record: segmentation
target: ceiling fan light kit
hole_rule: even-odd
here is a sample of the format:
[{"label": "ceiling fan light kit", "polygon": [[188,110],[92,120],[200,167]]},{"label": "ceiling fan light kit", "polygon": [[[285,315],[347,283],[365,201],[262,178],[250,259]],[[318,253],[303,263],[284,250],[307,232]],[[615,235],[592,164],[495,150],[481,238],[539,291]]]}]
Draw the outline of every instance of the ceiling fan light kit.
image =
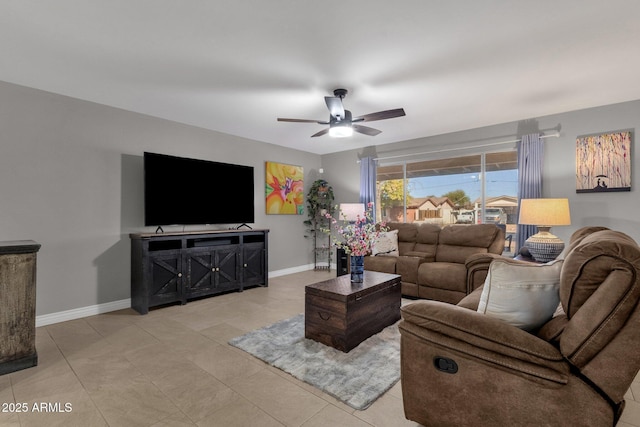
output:
[{"label": "ceiling fan light kit", "polygon": [[325,97],[325,102],[330,114],[329,121],[319,120],[278,118],[277,121],[304,123],[315,123],[325,125],[329,124],[329,128],[319,131],[310,137],[318,137],[327,134],[332,137],[347,137],[352,136],[354,131],[369,136],[374,136],[382,132],[380,130],[365,126],[354,124],[359,122],[381,120],[404,116],[406,115],[402,108],[377,112],[353,118],[350,111],[344,109],[343,103],[343,99],[348,92],[346,89],[335,89],[333,98],[329,96]]},{"label": "ceiling fan light kit", "polygon": [[353,128],[347,123],[339,123],[329,128],[329,135],[332,137],[341,138],[345,137],[349,137],[353,135]]}]

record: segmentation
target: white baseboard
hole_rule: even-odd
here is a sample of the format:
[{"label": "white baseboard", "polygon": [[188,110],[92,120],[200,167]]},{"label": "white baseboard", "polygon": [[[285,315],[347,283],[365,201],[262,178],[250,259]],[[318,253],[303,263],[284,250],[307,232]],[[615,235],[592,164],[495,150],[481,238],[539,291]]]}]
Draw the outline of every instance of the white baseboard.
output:
[{"label": "white baseboard", "polygon": [[[62,322],[91,316],[124,309],[131,307],[131,299],[125,299],[91,306],[78,308],[55,313],[36,316],[36,327],[40,327]],[[306,271],[313,270],[314,264],[309,264],[268,272],[269,278],[277,277]]]},{"label": "white baseboard", "polygon": [[125,299],[91,306],[74,309],[38,316],[36,316],[36,327],[39,327],[62,322],[91,316],[119,310],[129,308],[131,307],[131,299]]},{"label": "white baseboard", "polygon": [[268,272],[269,278],[272,278],[286,275],[291,274],[302,272],[314,269],[314,264],[309,264],[300,266],[273,271]]}]

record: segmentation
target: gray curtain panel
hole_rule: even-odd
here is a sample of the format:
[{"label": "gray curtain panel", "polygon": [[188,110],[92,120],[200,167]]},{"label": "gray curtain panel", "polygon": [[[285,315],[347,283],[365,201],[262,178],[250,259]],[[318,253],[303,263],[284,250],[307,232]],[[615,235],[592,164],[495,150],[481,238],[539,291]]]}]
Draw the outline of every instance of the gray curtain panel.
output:
[{"label": "gray curtain panel", "polygon": [[[525,135],[517,145],[518,157],[518,205],[521,199],[542,198],[542,175],[543,163],[544,143],[539,134],[535,133],[533,134]],[[527,238],[536,233],[537,229],[535,225],[520,225],[519,223],[517,237],[517,250],[522,248]]]}]

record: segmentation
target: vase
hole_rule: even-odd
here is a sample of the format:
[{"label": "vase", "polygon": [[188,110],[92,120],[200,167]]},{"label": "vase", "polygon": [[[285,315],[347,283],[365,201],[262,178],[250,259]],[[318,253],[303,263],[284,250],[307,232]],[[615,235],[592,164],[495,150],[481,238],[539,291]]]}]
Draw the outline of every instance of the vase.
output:
[{"label": "vase", "polygon": [[351,283],[362,283],[364,274],[364,256],[356,256],[350,255],[350,261]]}]

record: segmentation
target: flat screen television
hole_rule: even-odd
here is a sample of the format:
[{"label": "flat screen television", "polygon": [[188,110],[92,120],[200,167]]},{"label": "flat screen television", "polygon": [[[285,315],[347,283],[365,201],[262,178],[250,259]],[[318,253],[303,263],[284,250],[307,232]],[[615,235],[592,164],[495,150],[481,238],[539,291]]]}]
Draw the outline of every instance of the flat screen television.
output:
[{"label": "flat screen television", "polygon": [[179,157],[161,154],[144,152],[144,221],[146,226],[212,224],[241,224],[254,222],[254,167]]}]

